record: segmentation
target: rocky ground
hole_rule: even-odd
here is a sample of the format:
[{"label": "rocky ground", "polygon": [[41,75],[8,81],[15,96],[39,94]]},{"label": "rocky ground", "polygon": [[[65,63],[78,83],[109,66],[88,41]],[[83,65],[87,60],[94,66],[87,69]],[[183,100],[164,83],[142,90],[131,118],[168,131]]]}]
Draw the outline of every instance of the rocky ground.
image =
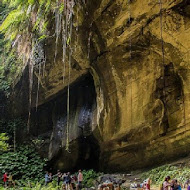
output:
[{"label": "rocky ground", "polygon": [[[113,183],[117,190],[117,186],[120,185],[121,189],[124,190],[130,189],[131,184],[136,183],[136,184],[140,184],[148,177],[150,177],[151,181],[151,190],[156,190],[160,189],[160,185],[164,179],[164,177],[168,176],[168,175],[173,179],[177,179],[179,183],[180,183],[182,187],[187,179],[189,179],[190,173],[190,156],[186,157],[173,162],[170,162],[164,165],[148,169],[140,170],[127,173],[119,174],[120,173],[112,174],[105,174],[100,176],[94,183],[94,188],[90,188],[93,189],[98,189],[98,185],[101,184],[108,183],[109,181]],[[135,190],[137,189],[133,188],[131,188]]]},{"label": "rocky ground", "polygon": [[[110,181],[113,183],[115,188],[117,189],[117,188],[120,184],[121,189],[130,189],[131,184],[137,183],[135,184],[140,184],[142,183],[144,179],[141,176],[142,172],[140,171],[135,171],[137,172],[132,173],[134,172],[127,174],[106,174],[99,177],[96,184],[94,185],[96,186],[95,189],[98,188],[98,184],[103,184]],[[155,185],[154,188],[155,189],[157,189]]]}]

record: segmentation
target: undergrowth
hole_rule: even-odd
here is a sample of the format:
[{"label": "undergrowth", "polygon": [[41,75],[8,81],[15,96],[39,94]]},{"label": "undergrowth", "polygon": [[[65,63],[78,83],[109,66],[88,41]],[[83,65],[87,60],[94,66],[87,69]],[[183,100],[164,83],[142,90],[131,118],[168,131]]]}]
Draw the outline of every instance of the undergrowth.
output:
[{"label": "undergrowth", "polygon": [[184,183],[188,178],[189,180],[190,168],[187,166],[177,166],[166,164],[168,165],[165,165],[155,168],[143,173],[141,177],[143,179],[145,179],[149,177],[151,179],[152,183],[157,185],[162,183],[164,180],[166,176],[170,176],[172,180],[173,179],[177,179],[179,182]]}]

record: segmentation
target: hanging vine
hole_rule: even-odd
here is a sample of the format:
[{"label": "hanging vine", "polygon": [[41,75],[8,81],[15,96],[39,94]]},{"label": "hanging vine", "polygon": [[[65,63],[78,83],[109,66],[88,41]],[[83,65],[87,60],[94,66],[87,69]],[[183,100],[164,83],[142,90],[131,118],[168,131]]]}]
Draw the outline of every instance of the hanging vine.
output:
[{"label": "hanging vine", "polygon": [[34,52],[34,48],[33,46],[32,51],[30,57],[29,64],[28,62],[29,76],[29,105],[28,110],[29,108],[28,112],[28,116],[27,129],[28,134],[30,130],[30,124],[31,114],[32,98],[33,81],[33,74],[34,64],[33,60],[34,62],[34,56],[33,58]]},{"label": "hanging vine", "polygon": [[[162,55],[162,59],[163,75],[162,73],[163,77],[163,98],[164,110],[165,108],[164,113],[164,118],[167,114],[167,110],[166,99],[166,89],[165,74],[165,51],[164,47],[163,32],[163,13],[162,0],[159,0],[160,10],[160,33],[161,47]],[[167,128],[164,128],[163,134],[165,134],[167,132]]]},{"label": "hanging vine", "polygon": [[[73,13],[74,1],[71,1],[69,2],[66,0],[65,4],[66,8],[65,17],[66,18],[63,27],[63,31],[65,35],[62,40],[63,46],[63,54],[64,72],[65,72],[66,63],[65,65],[66,48],[67,50],[67,47],[69,51],[68,54],[68,75],[67,92],[67,115],[66,132],[66,141],[65,150],[70,153],[70,146],[69,142],[70,142],[69,136],[70,126],[70,85],[71,69],[71,65],[72,49],[72,36],[73,18]],[[65,73],[63,73],[64,75],[65,78]]]},{"label": "hanging vine", "polygon": [[[129,17],[128,21],[129,25],[129,49],[130,47],[129,52],[129,61],[131,65],[132,53],[132,46],[131,31],[130,29],[131,25],[130,27],[131,21],[131,13],[130,0],[128,0],[128,9]],[[133,91],[132,86],[132,76],[131,79],[131,127],[132,125],[132,108],[133,106],[132,107],[133,102],[132,95]]]},{"label": "hanging vine", "polygon": [[163,32],[163,16],[162,12],[163,12],[162,4],[162,0],[159,0],[160,8],[160,34],[161,40],[162,54],[162,62],[165,67],[165,56],[164,47]]}]

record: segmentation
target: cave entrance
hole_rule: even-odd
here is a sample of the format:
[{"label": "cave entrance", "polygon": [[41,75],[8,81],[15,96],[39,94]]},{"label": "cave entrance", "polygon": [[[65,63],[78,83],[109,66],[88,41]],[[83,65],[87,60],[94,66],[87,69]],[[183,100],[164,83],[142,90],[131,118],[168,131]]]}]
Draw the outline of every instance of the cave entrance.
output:
[{"label": "cave entrance", "polygon": [[96,94],[94,82],[93,78],[91,74],[87,74],[81,78],[74,84],[70,86],[70,117],[69,126],[70,154],[65,149],[66,140],[67,110],[67,90],[61,92],[52,100],[45,105],[39,107],[36,115],[38,124],[36,130],[42,130],[42,127],[44,132],[40,131],[42,137],[44,133],[48,133],[45,129],[45,123],[43,123],[43,118],[46,117],[45,121],[50,120],[52,126],[50,138],[49,148],[48,153],[51,167],[55,170],[59,169],[65,171],[75,171],[79,169],[93,169],[98,170],[99,160],[99,144],[97,138],[93,135],[95,130],[97,135],[97,111]]},{"label": "cave entrance", "polygon": [[[97,127],[97,117],[96,119],[97,111],[96,94],[94,82],[93,78],[91,74],[88,74],[84,76],[70,88],[70,114],[69,129],[70,149],[71,153],[70,154],[64,150],[64,147],[56,153],[58,145],[66,144],[66,135],[67,109],[67,92],[57,98],[55,108],[54,106],[53,119],[54,127],[51,148],[52,146],[52,152],[55,152],[57,162],[54,158],[55,156],[51,155],[56,164],[56,168],[71,169],[76,170],[81,168],[84,169],[88,169],[92,168],[96,170],[98,169],[99,152],[99,148],[98,141],[94,136],[93,132]],[[59,139],[63,140],[61,143]]]}]

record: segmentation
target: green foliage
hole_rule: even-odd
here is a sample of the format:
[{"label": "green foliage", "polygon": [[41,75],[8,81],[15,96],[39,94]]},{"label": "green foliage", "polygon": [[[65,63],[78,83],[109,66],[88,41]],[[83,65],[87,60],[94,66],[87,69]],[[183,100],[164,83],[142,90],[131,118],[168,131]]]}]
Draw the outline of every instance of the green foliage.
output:
[{"label": "green foliage", "polygon": [[29,179],[33,180],[34,181],[38,181],[42,179],[43,179],[43,173],[44,175],[43,169],[45,165],[45,160],[42,160],[38,154],[36,152],[34,148],[27,146],[22,146],[18,148],[16,152],[11,152],[1,153],[0,156],[0,170],[1,172],[5,172],[6,171],[11,172],[15,179],[23,180],[26,181]]},{"label": "green foliage", "polygon": [[17,118],[8,120],[4,119],[1,119],[0,122],[0,130],[2,133],[6,133],[9,138],[8,142],[10,145],[10,147],[13,143],[14,131],[16,131],[16,134],[21,134],[20,131],[22,131],[22,133],[25,129],[26,131],[26,121],[20,118]]},{"label": "green foliage", "polygon": [[7,142],[9,139],[5,133],[0,133],[0,152],[5,151],[7,151],[9,147],[8,143]]},{"label": "green foliage", "polygon": [[[3,0],[4,4],[8,7],[9,7],[10,11],[8,15],[0,27],[0,31],[4,33],[7,39],[9,39],[14,40],[18,34],[24,34],[29,33],[29,34],[33,33],[35,34],[46,35],[48,23],[52,21],[51,20],[48,16],[54,12],[56,8],[56,1],[54,0],[10,0]],[[60,6],[59,11],[63,13],[63,2]]]},{"label": "green foliage", "polygon": [[43,185],[43,184],[36,182],[38,183],[32,183],[31,186],[33,187],[28,187],[28,185],[27,185],[23,188],[21,189],[28,190],[56,190],[60,188],[58,187],[57,187],[56,183],[51,183],[46,186]]},{"label": "green foliage", "polygon": [[[17,181],[16,183],[16,187],[11,189],[13,189],[16,190],[14,189],[23,190],[57,190],[60,188],[58,187],[56,182],[50,183],[46,186],[44,186],[44,183],[34,182],[25,181],[24,183],[21,183]],[[0,187],[0,190],[4,190],[4,188],[2,187]]]},{"label": "green foliage", "polygon": [[25,121],[20,118],[17,118],[9,120],[7,122],[6,132],[11,135],[13,135],[13,130],[16,129],[22,130],[22,129],[26,127],[26,121]]},{"label": "green foliage", "polygon": [[[43,171],[45,164],[46,166],[46,161],[39,156],[34,148],[28,145],[24,145],[20,146],[17,144],[16,148],[17,147],[15,152],[11,151],[12,150],[13,138],[14,132],[15,130],[19,131],[24,129],[26,125],[26,122],[20,118],[15,118],[17,119],[5,120],[0,120],[0,131],[2,131],[6,132],[7,136],[5,136],[5,132],[2,137],[1,139],[1,133],[0,136],[0,170],[2,174],[5,171],[11,172],[16,180],[17,186],[19,190],[21,186],[22,188],[23,189],[30,189],[27,184],[29,184],[33,187],[37,188],[40,184],[40,183],[36,187],[36,182],[44,181],[44,171]],[[5,151],[1,151],[1,141],[3,142],[7,142],[7,140],[10,144],[11,145],[6,144],[6,147],[3,143],[2,145],[2,150],[6,150]]]},{"label": "green foliage", "polygon": [[189,179],[190,168],[186,166],[182,167],[169,165],[165,165],[158,167],[151,170],[142,174],[142,179],[145,179],[149,177],[152,180],[153,184],[161,184],[164,180],[166,176],[170,176],[172,180],[173,179],[178,179],[179,181],[184,183],[187,179]]},{"label": "green foliage", "polygon": [[[11,36],[9,40],[5,40],[5,36],[2,34],[0,34],[0,91],[3,91],[7,97],[10,95],[10,88],[11,84],[19,73],[21,69],[20,62],[20,61],[14,49],[12,49],[12,47]],[[9,8],[0,2],[0,13],[1,11],[0,18],[0,25],[3,21],[7,16],[10,10]],[[13,22],[14,19],[12,17],[11,21]],[[1,27],[3,25],[2,23]],[[14,32],[16,31],[15,29]]]},{"label": "green foliage", "polygon": [[10,95],[10,91],[11,85],[12,84],[14,83],[16,78],[19,76],[23,66],[22,61],[19,59],[14,51],[9,49],[9,50],[5,48],[5,49],[3,54],[0,53],[0,90],[4,92],[7,97]]},{"label": "green foliage", "polygon": [[17,42],[22,39],[28,43],[32,43],[34,38],[39,40],[39,41],[43,40],[49,36],[48,27],[50,22],[51,24],[54,17],[54,13],[58,10],[61,15],[64,9],[64,5],[63,1],[55,0],[2,0],[0,3],[0,38],[0,91],[4,91],[7,97],[10,95],[10,88],[14,83],[18,77],[20,77],[23,68],[26,64],[21,59],[18,55],[16,49]]},{"label": "green foliage", "polygon": [[0,90],[4,92],[5,92],[6,96],[8,97],[10,94],[10,86],[9,81],[5,80],[4,81],[5,77],[0,77]]},{"label": "green foliage", "polygon": [[[27,21],[26,21],[27,19],[26,12],[25,12],[18,10],[14,10],[12,11],[8,14],[8,15],[5,20],[0,27],[0,31],[4,31],[2,32],[5,33],[7,38],[11,40],[14,40],[16,37],[19,31],[18,29],[23,30],[25,25]],[[19,28],[19,25],[20,27],[22,22],[22,28],[23,29]]]},{"label": "green foliage", "polygon": [[83,170],[82,174],[83,172],[83,183],[85,187],[90,187],[95,186],[93,184],[94,180],[98,178],[101,174],[102,173],[97,173],[93,170],[92,169],[90,170],[85,171],[87,170]]}]

